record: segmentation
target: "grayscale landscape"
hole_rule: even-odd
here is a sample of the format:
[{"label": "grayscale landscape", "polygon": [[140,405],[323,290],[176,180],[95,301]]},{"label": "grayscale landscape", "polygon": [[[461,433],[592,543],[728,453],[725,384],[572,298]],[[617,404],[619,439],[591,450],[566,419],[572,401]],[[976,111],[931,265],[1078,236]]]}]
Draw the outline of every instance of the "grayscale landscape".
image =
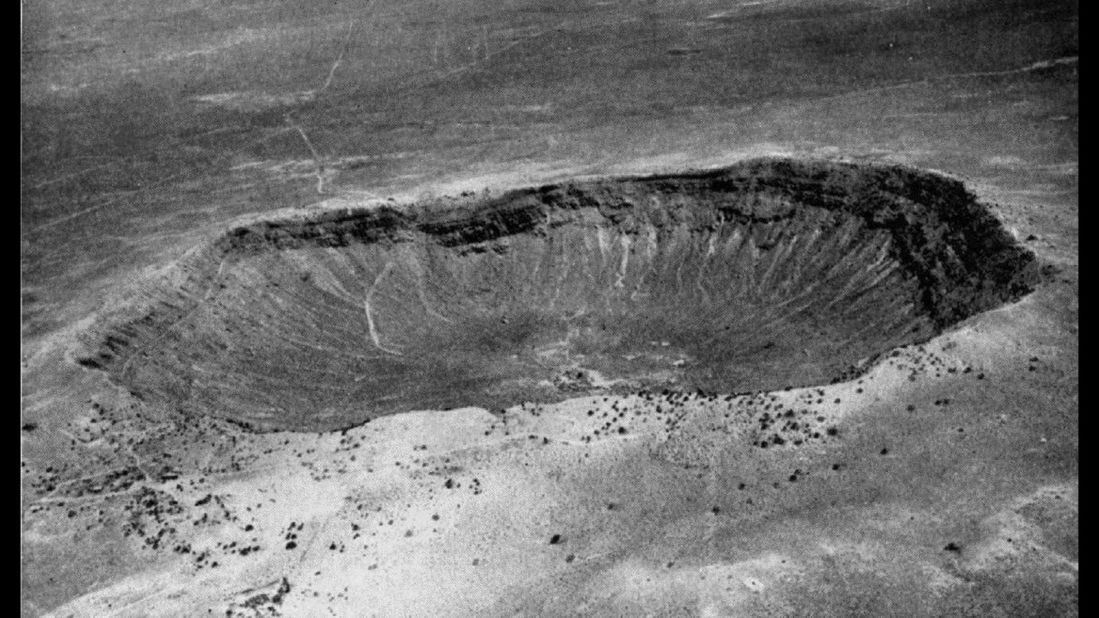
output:
[{"label": "grayscale landscape", "polygon": [[1078,4],[1056,0],[582,0],[114,1],[24,0],[21,15],[21,614],[25,616],[1078,616]]}]

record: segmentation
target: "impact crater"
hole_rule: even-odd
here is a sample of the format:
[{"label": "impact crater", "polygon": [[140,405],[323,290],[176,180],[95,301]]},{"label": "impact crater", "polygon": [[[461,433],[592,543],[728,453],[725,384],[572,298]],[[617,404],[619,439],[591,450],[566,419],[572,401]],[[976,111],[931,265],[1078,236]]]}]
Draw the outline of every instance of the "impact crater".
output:
[{"label": "impact crater", "polygon": [[510,191],[501,195],[365,207],[243,222],[190,252],[155,280],[143,283],[123,305],[109,310],[85,336],[79,363],[106,372],[138,397],[191,414],[227,418],[259,430],[327,430],[348,427],[387,413],[476,405],[493,410],[527,401],[556,401],[587,393],[663,388],[731,393],[825,383],[849,376],[881,352],[929,338],[969,316],[1031,292],[1037,276],[1035,258],[1008,235],[993,215],[957,180],[910,168],[764,158],[710,171],[577,181]]}]

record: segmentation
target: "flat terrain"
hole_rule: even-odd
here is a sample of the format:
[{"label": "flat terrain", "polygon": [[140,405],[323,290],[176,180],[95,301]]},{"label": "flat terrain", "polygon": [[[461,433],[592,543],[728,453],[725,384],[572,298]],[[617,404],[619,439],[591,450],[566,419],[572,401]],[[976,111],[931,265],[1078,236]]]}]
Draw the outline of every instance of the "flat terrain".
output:
[{"label": "flat terrain", "polygon": [[[30,2],[24,7],[21,109],[22,372],[21,467],[23,486],[21,602],[23,615],[342,615],[1077,615],[1078,362],[1077,9],[1073,2],[456,2]],[[154,399],[141,399],[78,359],[86,330],[242,215],[350,206],[394,196],[403,202],[589,177],[718,167],[763,154],[903,165],[936,170],[963,181],[1043,267],[1035,292],[884,356],[849,382],[743,395],[610,394],[488,410],[471,406],[392,415],[339,431],[254,433],[214,415],[187,415]],[[792,409],[821,439],[760,447],[760,422]]]}]

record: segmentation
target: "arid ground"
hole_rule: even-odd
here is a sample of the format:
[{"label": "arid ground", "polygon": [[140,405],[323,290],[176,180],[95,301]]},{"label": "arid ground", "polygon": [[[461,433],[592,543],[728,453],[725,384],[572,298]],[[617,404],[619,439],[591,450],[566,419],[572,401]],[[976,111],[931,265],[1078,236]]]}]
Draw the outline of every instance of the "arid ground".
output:
[{"label": "arid ground", "polygon": [[21,614],[28,616],[435,616],[444,615],[755,616],[1069,616],[1078,615],[1078,22],[1076,2],[1021,0],[506,1],[192,2],[29,0],[23,4],[21,110]]}]

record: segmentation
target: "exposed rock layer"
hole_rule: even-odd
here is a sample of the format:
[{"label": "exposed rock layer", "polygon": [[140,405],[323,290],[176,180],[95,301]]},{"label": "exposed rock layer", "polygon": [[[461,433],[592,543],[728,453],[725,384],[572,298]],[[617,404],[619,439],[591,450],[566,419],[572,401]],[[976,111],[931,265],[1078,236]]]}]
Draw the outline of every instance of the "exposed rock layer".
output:
[{"label": "exposed rock layer", "polygon": [[1035,260],[957,180],[904,168],[767,159],[706,172],[574,182],[511,191],[498,197],[404,206],[383,206],[240,224],[210,243],[197,248],[86,333],[89,350],[78,362],[105,371],[139,396],[193,413],[227,417],[260,429],[333,429],[400,411],[474,405],[492,408],[535,399],[560,399],[601,389],[672,388],[731,392],[828,382],[884,350],[927,338],[951,324],[1029,292],[1036,278]]}]

